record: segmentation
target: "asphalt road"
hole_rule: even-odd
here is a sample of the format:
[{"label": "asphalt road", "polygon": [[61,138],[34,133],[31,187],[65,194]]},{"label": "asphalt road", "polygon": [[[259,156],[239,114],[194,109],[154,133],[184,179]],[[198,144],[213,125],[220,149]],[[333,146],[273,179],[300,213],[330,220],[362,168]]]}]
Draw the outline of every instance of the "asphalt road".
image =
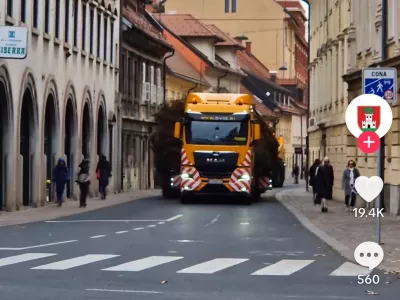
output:
[{"label": "asphalt road", "polygon": [[49,222],[42,222],[0,228],[0,299],[7,300],[133,299],[157,300],[162,299],[174,299],[202,300],[206,299],[225,300],[238,299],[245,300],[306,299],[369,299],[374,296],[366,295],[367,290],[377,292],[377,299],[397,299],[400,286],[400,281],[378,272],[381,282],[377,285],[358,285],[356,275],[365,271],[350,263],[303,227],[290,212],[274,199],[273,192],[261,202],[250,206],[232,203],[217,202],[212,198],[183,206],[177,201],[158,198],[140,200]]}]

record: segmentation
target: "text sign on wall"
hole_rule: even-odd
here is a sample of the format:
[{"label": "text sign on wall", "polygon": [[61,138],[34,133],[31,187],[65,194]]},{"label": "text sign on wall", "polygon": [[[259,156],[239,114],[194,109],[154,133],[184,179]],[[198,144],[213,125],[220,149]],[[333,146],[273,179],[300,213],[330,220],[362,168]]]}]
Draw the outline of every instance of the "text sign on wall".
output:
[{"label": "text sign on wall", "polygon": [[27,57],[28,39],[28,28],[24,27],[6,26],[0,26],[0,58],[11,59],[24,59]]}]

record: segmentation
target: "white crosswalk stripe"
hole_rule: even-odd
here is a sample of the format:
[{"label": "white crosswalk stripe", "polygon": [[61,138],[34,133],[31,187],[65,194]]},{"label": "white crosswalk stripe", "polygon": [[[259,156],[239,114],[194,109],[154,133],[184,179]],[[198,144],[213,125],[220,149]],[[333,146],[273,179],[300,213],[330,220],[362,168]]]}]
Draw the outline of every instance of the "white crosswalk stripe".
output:
[{"label": "white crosswalk stripe", "polygon": [[330,276],[356,276],[361,275],[365,276],[370,274],[373,271],[371,271],[367,268],[355,264],[353,263],[347,262],[343,264],[338,268],[331,273]]},{"label": "white crosswalk stripe", "polygon": [[57,255],[58,254],[48,253],[25,253],[27,254],[23,254],[9,257],[3,258],[0,259],[0,267],[10,265],[17,264],[23,262],[25,262],[42,258],[44,258]]},{"label": "white crosswalk stripe", "polygon": [[244,262],[249,260],[247,259],[246,259],[224,258],[218,258],[202,263],[198,264],[188,268],[179,271],[176,273],[181,273],[202,274],[211,274]]},{"label": "white crosswalk stripe", "polygon": [[[255,268],[246,275],[283,276],[289,276],[306,268],[313,263],[318,263],[318,261],[312,260],[288,259],[284,259],[272,263],[258,270]],[[250,260],[246,258],[216,258],[211,260],[206,261],[193,265],[188,264],[186,268],[180,270],[176,269],[171,271],[182,274],[213,274],[226,269],[230,268]],[[30,268],[33,270],[59,270],[61,271],[79,267],[113,258],[120,257],[120,255],[104,254],[89,254],[56,261],[42,265]],[[101,269],[102,271],[137,272],[142,271],[179,260],[184,259],[182,256],[150,256],[139,259],[112,266],[107,268]],[[317,274],[317,276],[345,277],[363,275],[368,275],[372,271],[353,263],[349,262],[345,262],[336,269],[333,268],[324,274]],[[23,254],[0,258],[0,267],[19,264],[40,259],[59,255],[54,253],[26,253]]]},{"label": "white crosswalk stripe", "polygon": [[145,258],[129,262],[109,268],[103,269],[105,271],[129,271],[131,272],[140,271],[161,265],[167,263],[178,260],[183,258],[184,257],[166,256],[153,256]]},{"label": "white crosswalk stripe", "polygon": [[314,260],[281,260],[281,261],[261,269],[251,274],[252,275],[264,275],[283,276],[287,276],[299,271],[304,268],[310,264],[314,262]]},{"label": "white crosswalk stripe", "polygon": [[72,268],[81,266],[95,262],[96,262],[112,258],[119,256],[120,255],[106,255],[88,254],[90,255],[86,255],[78,257],[60,261],[40,266],[32,268],[32,269],[37,270],[67,270]]}]

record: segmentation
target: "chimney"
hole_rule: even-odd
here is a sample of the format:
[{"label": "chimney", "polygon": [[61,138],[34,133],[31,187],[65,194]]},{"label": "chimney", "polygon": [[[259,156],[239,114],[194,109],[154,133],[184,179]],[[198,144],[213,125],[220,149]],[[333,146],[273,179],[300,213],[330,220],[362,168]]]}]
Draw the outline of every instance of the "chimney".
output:
[{"label": "chimney", "polygon": [[251,41],[247,41],[246,44],[246,50],[250,55],[251,53],[251,48],[252,42]]},{"label": "chimney", "polygon": [[272,71],[268,72],[270,73],[270,79],[271,81],[276,82],[277,73],[279,72],[276,71]]}]

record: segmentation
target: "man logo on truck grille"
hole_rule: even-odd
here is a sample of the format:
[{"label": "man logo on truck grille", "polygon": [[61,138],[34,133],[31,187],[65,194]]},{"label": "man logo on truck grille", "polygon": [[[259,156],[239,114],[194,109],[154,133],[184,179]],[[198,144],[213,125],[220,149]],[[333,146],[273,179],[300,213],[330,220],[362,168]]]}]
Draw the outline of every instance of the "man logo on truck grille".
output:
[{"label": "man logo on truck grille", "polygon": [[207,163],[221,163],[225,162],[225,159],[221,158],[220,159],[216,158],[208,158],[206,159]]}]

